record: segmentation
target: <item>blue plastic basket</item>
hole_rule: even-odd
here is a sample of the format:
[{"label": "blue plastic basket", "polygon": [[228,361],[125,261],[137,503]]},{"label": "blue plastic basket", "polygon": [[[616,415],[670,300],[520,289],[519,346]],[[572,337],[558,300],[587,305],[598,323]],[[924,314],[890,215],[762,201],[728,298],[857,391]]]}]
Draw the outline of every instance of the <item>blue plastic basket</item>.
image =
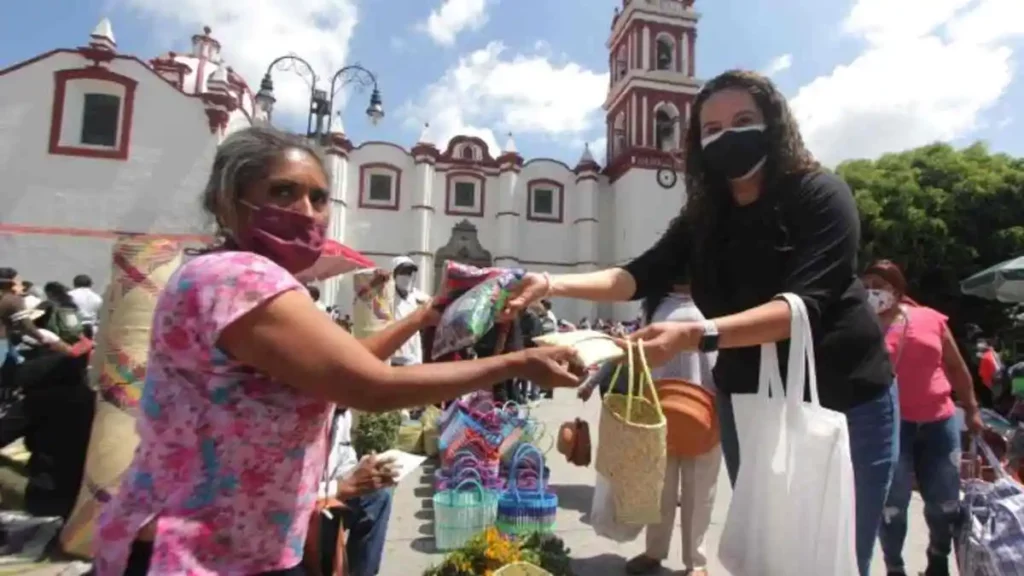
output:
[{"label": "blue plastic basket", "polygon": [[[534,445],[524,444],[517,449],[511,466],[508,488],[498,497],[496,526],[504,535],[525,536],[536,532],[547,533],[553,532],[555,526],[558,506],[558,496],[549,490],[543,473],[537,474],[537,469],[544,470],[544,456]],[[537,478],[534,488],[520,487],[520,475],[528,472]],[[536,457],[539,464],[536,468],[527,468],[524,461],[530,457]]]}]

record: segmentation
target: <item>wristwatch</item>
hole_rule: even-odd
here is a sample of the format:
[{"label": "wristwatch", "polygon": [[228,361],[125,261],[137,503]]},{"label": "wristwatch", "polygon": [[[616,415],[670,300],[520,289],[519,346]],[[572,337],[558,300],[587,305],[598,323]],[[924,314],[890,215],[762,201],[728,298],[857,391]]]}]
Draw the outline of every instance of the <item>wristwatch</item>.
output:
[{"label": "wristwatch", "polygon": [[719,333],[717,325],[712,321],[706,320],[702,322],[703,334],[700,339],[698,347],[701,352],[716,352],[719,348]]}]

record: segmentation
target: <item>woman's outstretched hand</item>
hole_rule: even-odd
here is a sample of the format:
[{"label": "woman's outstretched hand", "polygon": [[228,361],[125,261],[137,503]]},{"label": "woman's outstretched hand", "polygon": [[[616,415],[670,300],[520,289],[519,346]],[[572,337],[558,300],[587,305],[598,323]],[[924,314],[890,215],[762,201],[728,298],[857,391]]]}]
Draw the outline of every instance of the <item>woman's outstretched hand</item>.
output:
[{"label": "woman's outstretched hand", "polygon": [[546,296],[550,290],[550,282],[549,277],[543,274],[530,272],[525,274],[517,289],[513,292],[506,305],[503,315],[504,318],[509,318],[516,317],[532,303],[540,300]]},{"label": "woman's outstretched hand", "polygon": [[577,354],[571,347],[551,346],[553,347],[540,347],[527,349],[515,354],[521,354],[523,360],[520,375],[524,378],[545,389],[572,387],[578,386],[585,369],[579,361]]},{"label": "woman's outstretched hand", "polygon": [[642,340],[644,356],[649,366],[653,367],[663,365],[677,355],[683,352],[697,351],[703,332],[702,324],[690,322],[658,322],[646,326],[629,335],[625,341],[620,341],[621,346],[637,345]]}]

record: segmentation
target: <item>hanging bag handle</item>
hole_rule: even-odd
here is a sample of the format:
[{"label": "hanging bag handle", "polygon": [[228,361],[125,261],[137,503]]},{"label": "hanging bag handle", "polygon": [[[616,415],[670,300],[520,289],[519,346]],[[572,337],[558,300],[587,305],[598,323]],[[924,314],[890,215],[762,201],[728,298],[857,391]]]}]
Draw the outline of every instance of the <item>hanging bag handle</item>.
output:
[{"label": "hanging bag handle", "polygon": [[[643,394],[644,381],[637,385],[636,380],[634,356],[634,346],[639,359],[641,374],[639,378],[645,379],[652,396],[651,400],[661,420],[665,420],[661,404],[643,350],[643,340],[638,340],[634,345],[626,346],[627,368],[627,385],[625,422],[634,423],[632,419],[632,403],[633,397]],[[622,367],[621,362],[616,368],[611,380],[613,386],[617,380]]]},{"label": "hanging bag handle", "polygon": [[820,403],[816,373],[816,365],[812,332],[806,307],[803,299],[793,293],[783,293],[778,296],[787,301],[791,310],[791,329],[789,354],[787,366],[786,385],[785,393],[788,405],[802,405],[806,390],[812,406],[819,407]]},{"label": "hanging bag handle", "polygon": [[897,371],[904,352],[910,320],[910,316],[900,307],[900,313],[903,318],[903,328],[900,339],[898,344],[896,358],[893,364],[892,369],[894,377],[897,375]]}]

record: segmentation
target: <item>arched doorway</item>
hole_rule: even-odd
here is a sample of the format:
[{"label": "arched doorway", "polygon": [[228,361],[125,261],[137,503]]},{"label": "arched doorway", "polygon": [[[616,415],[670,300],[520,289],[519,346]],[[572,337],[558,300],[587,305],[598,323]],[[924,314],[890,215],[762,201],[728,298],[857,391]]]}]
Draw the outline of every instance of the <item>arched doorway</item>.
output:
[{"label": "arched doorway", "polygon": [[492,254],[484,248],[479,241],[477,228],[467,218],[453,226],[449,241],[435,253],[434,262],[434,271],[433,288],[436,295],[442,277],[445,264],[449,260],[478,267],[488,267],[492,265]]}]

